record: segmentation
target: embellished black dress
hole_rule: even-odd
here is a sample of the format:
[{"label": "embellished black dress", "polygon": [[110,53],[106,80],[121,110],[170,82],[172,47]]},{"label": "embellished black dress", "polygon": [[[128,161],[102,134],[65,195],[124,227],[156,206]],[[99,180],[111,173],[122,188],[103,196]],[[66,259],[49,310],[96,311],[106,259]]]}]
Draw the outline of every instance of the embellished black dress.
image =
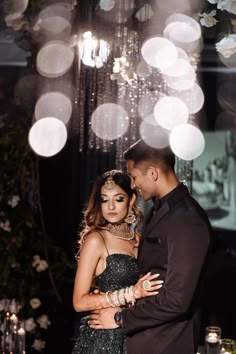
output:
[{"label": "embellished black dress", "polygon": [[[93,329],[89,327],[85,317],[82,321],[83,323],[80,328],[80,335],[71,354],[127,354],[125,336],[120,328],[114,329]],[[101,292],[112,291],[128,287],[135,284],[138,279],[138,273],[137,260],[132,256],[124,254],[112,254],[107,256],[107,265],[102,274],[95,278],[95,283]]]}]

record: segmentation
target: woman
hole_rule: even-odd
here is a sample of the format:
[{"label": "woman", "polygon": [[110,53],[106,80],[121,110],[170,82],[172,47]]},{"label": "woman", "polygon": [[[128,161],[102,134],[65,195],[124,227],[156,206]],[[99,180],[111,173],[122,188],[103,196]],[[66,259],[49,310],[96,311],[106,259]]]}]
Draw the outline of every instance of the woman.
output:
[{"label": "woman", "polygon": [[[111,307],[131,306],[139,298],[146,296],[156,295],[158,290],[161,286],[162,281],[154,280],[158,277],[157,273],[153,275],[149,273],[138,280],[137,257],[137,248],[139,240],[139,234],[135,231],[138,225],[142,220],[142,214],[136,206],[136,191],[132,190],[129,176],[122,171],[112,170],[99,177],[94,186],[86,209],[84,213],[83,229],[80,240],[80,248],[74,286],[73,301],[74,309],[79,312]],[[89,321],[85,320],[80,330],[80,335],[74,347],[73,354],[98,354],[103,353],[122,354],[127,353],[125,339],[121,329],[95,330],[89,327]],[[136,218],[140,221],[133,226]],[[99,289],[91,293],[91,288]]]}]

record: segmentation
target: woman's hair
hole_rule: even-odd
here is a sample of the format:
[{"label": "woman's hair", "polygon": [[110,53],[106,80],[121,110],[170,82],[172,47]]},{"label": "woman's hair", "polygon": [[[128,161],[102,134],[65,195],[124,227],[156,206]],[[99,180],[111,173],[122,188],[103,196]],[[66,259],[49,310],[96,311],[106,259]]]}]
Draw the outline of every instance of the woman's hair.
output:
[{"label": "woman's hair", "polygon": [[[79,243],[82,244],[87,234],[96,229],[101,229],[104,225],[104,219],[102,218],[101,205],[101,190],[108,178],[112,176],[112,180],[128,195],[129,201],[135,194],[137,198],[137,192],[131,188],[131,181],[129,176],[124,172],[120,170],[112,170],[106,172],[97,178],[93,186],[91,194],[87,204],[83,212],[83,219],[81,225],[82,230],[80,234],[80,239]],[[140,225],[143,219],[143,213],[137,208],[136,199],[132,207],[134,213],[138,219],[138,221],[135,226],[134,230]]]}]

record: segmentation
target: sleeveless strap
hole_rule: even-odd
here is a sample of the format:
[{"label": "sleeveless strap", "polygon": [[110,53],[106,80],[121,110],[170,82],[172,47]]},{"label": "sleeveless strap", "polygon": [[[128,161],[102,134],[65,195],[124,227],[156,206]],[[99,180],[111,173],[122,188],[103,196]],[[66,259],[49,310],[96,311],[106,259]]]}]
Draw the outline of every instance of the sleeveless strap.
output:
[{"label": "sleeveless strap", "polygon": [[109,252],[107,248],[105,240],[101,232],[97,231],[97,232],[101,237],[104,243],[108,256],[109,256]]}]

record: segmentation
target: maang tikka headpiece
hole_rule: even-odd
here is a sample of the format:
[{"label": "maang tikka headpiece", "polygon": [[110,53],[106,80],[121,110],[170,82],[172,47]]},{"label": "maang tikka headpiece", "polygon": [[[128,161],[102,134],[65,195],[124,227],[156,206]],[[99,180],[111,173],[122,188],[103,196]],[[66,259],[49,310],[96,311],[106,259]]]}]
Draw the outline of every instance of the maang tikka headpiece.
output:
[{"label": "maang tikka headpiece", "polygon": [[111,171],[105,183],[104,184],[104,188],[107,190],[111,190],[115,187],[116,183],[113,178],[113,175]]}]

